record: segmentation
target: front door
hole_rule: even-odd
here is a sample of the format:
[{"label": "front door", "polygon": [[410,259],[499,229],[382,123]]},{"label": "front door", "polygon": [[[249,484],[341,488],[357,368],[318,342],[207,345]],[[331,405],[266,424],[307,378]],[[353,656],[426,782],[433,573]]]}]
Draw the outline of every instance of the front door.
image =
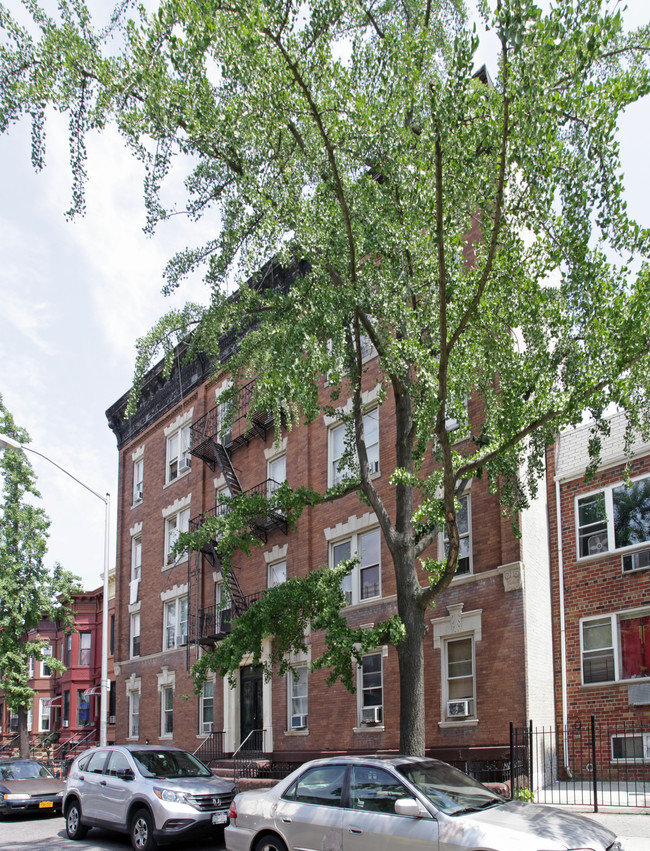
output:
[{"label": "front door", "polygon": [[240,668],[240,742],[245,743],[242,750],[250,750],[263,751],[262,733],[255,733],[246,741],[249,734],[256,730],[262,731],[263,725],[263,702],[262,693],[263,675],[261,666],[248,666]]}]

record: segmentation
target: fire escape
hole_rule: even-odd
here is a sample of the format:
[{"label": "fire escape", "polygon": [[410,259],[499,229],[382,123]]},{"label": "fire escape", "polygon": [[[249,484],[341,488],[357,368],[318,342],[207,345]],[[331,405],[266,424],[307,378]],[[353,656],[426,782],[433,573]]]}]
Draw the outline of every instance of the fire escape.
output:
[{"label": "fire escape", "polygon": [[[222,427],[223,407],[218,404],[190,427],[190,453],[208,465],[212,471],[220,470],[226,484],[228,495],[233,498],[260,495],[267,498],[280,484],[270,478],[244,491],[232,461],[232,454],[258,437],[265,441],[269,431],[274,427],[271,413],[255,414],[248,419],[254,384],[250,383],[241,387],[230,429],[224,435]],[[231,631],[233,620],[247,610],[251,604],[262,597],[265,591],[259,590],[251,594],[244,594],[236,572],[232,570],[225,581],[228,599],[222,603],[200,608],[192,619],[192,641],[206,647],[211,647]],[[288,523],[281,512],[267,511],[248,518],[248,525],[253,535],[266,542],[270,531],[280,529],[287,535]],[[209,517],[220,516],[230,510],[231,505],[215,504],[215,506],[190,520],[189,531],[194,532],[200,529]],[[221,570],[221,562],[217,549],[217,539],[211,539],[201,549],[201,553],[215,569]]]}]

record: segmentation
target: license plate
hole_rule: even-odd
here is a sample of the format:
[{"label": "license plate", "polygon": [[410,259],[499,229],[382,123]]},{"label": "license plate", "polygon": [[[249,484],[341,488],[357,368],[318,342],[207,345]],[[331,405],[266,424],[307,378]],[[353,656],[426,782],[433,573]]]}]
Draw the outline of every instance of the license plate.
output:
[{"label": "license plate", "polygon": [[42,801],[40,802],[39,803],[39,808],[49,808],[53,807],[53,802],[51,801]]},{"label": "license plate", "polygon": [[212,813],[212,824],[214,825],[225,824],[228,819],[228,814],[224,812]]}]

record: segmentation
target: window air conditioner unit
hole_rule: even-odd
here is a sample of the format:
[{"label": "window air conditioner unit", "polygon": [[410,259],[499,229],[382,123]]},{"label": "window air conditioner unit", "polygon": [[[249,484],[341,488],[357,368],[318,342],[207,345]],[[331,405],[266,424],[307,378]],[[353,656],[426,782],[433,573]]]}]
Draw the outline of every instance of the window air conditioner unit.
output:
[{"label": "window air conditioner unit", "polygon": [[189,635],[186,634],[179,636],[176,639],[176,645],[177,647],[182,646],[188,644],[188,636]]},{"label": "window air conditioner unit", "polygon": [[645,549],[623,556],[622,563],[623,571],[626,572],[650,567],[650,549]]},{"label": "window air conditioner unit", "polygon": [[63,720],[62,725],[64,728],[68,728],[69,726],[69,720]]},{"label": "window air conditioner unit", "polygon": [[213,732],[213,722],[204,722],[203,725],[203,732],[207,734]]},{"label": "window air conditioner unit", "polygon": [[301,729],[305,729],[307,726],[307,715],[291,715],[291,730]]},{"label": "window air conditioner unit", "polygon": [[608,550],[607,532],[599,532],[588,537],[587,542],[589,555],[602,553]]},{"label": "window air conditioner unit", "polygon": [[138,490],[137,492],[136,490],[135,499],[138,500],[142,500],[143,498],[143,492],[142,490]]},{"label": "window air conditioner unit", "polygon": [[367,724],[379,724],[381,719],[381,706],[362,707],[362,723]]},{"label": "window air conditioner unit", "polygon": [[179,470],[182,471],[191,468],[191,460],[189,456],[181,458],[179,465]]},{"label": "window air conditioner unit", "polygon": [[458,700],[448,701],[448,706],[447,713],[449,717],[458,718],[470,716],[470,702],[467,698],[466,700]]},{"label": "window air conditioner unit", "polygon": [[116,722],[116,716],[114,715],[112,715],[108,717],[108,723],[114,725]]},{"label": "window air conditioner unit", "polygon": [[377,460],[369,464],[371,474],[374,474],[379,473],[379,461]]}]

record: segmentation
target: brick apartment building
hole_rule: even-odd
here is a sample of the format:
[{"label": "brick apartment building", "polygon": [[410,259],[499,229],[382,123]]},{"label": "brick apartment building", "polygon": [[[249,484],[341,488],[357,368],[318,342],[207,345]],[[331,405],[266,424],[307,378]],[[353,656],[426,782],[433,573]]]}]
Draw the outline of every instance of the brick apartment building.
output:
[{"label": "brick apartment building", "polygon": [[[180,353],[168,378],[160,363],[149,372],[136,413],[125,420],[126,394],[106,412],[119,448],[116,621],[116,741],[172,742],[193,751],[210,735],[219,737],[223,751],[233,753],[253,730],[263,730],[263,751],[276,761],[291,762],[335,752],[395,751],[399,743],[398,665],[395,648],[389,645],[365,657],[358,671],[357,694],[325,685],[326,673],[308,671],[309,659],[321,648],[322,636],[312,634],[310,653],[293,661],[299,675],[264,681],[259,669],[243,664],[234,687],[216,677],[195,697],[189,669],[197,657],[227,633],[238,612],[271,585],[358,553],[360,561],[345,587],[349,602],[345,615],[354,626],[377,622],[396,613],[395,575],[375,517],[355,494],[306,510],[294,530],[288,531],[281,513],[250,519],[262,545],[248,556],[237,554],[230,593],[224,587],[219,561],[211,548],[173,560],[169,552],[178,532],[201,524],[205,516],[220,511],[220,494],[257,491],[266,495],[285,479],[290,487],[309,486],[322,492],[336,480],[342,432],[337,421],[324,416],[288,431],[261,411],[247,427],[248,396],[244,387],[230,432],[219,429],[225,413],[219,397],[229,385],[228,358],[236,341],[225,337],[217,370],[204,358],[185,364]],[[431,610],[426,646],[426,751],[457,763],[482,763],[507,759],[509,721],[551,723],[554,712],[546,489],[519,519],[522,535],[516,540],[485,480],[475,479],[462,500],[462,552],[457,577]],[[395,464],[394,420],[391,394],[378,406],[377,364],[368,350],[364,389],[367,444],[377,487],[390,512],[395,508],[389,478]],[[470,399],[470,419],[478,415]]]},{"label": "brick apartment building", "polygon": [[[610,434],[602,439],[602,462],[594,478],[585,482],[584,472],[588,462],[589,425],[559,435],[555,450],[548,453],[548,492],[553,596],[554,662],[556,677],[557,724],[560,729],[583,723],[592,715],[607,728],[602,738],[603,764],[608,768],[650,760],[650,445],[639,438],[632,445],[633,458],[629,465],[629,487],[626,482],[624,447],[625,415],[619,412],[610,419]],[[580,773],[582,765],[571,765],[571,771]]]},{"label": "brick apartment building", "polygon": [[[100,709],[101,659],[103,620],[103,587],[75,594],[70,606],[74,612],[73,630],[66,633],[59,621],[42,620],[36,629],[30,632],[29,638],[47,639],[49,643],[49,655],[61,661],[67,668],[61,675],[44,661],[31,660],[29,685],[34,689],[34,698],[28,714],[28,730],[34,745],[39,738],[55,751],[66,753],[82,741],[86,747],[98,741]],[[113,570],[109,575],[109,638],[108,679],[110,684],[108,740],[113,741],[115,717],[115,678],[113,666],[113,642],[115,623],[115,608],[114,603],[115,575]],[[0,689],[0,733],[3,744],[15,748],[18,718],[7,708]]]}]

